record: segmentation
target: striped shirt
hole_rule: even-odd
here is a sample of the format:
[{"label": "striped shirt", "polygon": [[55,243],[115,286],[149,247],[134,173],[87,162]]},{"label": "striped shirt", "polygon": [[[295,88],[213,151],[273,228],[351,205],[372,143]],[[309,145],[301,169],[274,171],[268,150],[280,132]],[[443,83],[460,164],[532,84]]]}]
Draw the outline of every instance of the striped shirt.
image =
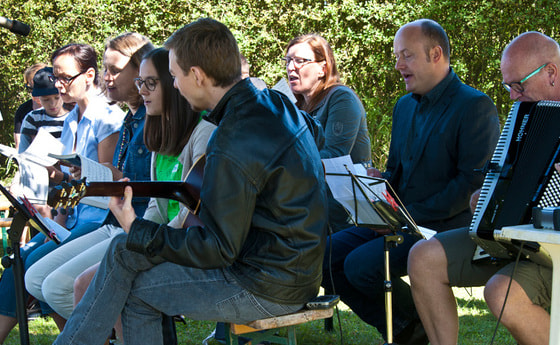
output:
[{"label": "striped shirt", "polygon": [[24,152],[31,143],[36,135],[40,127],[44,128],[46,130],[58,140],[61,136],[63,125],[68,113],[65,114],[59,117],[53,117],[47,114],[44,108],[31,111],[24,118],[21,128],[21,137],[20,141],[19,152]]}]

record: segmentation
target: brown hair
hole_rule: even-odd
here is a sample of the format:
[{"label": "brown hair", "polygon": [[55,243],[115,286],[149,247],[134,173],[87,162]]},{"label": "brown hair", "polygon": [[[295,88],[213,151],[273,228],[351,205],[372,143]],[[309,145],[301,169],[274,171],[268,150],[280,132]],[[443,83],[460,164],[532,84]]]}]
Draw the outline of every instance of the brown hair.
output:
[{"label": "brown hair", "polygon": [[144,135],[144,142],[147,148],[151,151],[170,156],[178,156],[182,151],[189,139],[200,118],[200,113],[194,112],[188,102],[173,85],[173,79],[169,72],[168,67],[169,63],[168,52],[165,48],[158,48],[145,55],[144,60],[148,60],[152,62],[158,74],[159,82],[157,86],[162,88],[162,97],[163,113],[159,116],[147,115],[145,120]]},{"label": "brown hair", "polygon": [[[109,48],[118,52],[121,54],[130,58],[129,63],[137,70],[138,70],[143,57],[145,54],[154,49],[153,45],[147,37],[135,32],[128,32],[107,40],[104,51],[105,51]],[[136,88],[134,90],[136,96],[134,100],[128,103],[135,109],[144,103]]]},{"label": "brown hair", "polygon": [[326,69],[324,78],[320,81],[315,93],[310,98],[309,102],[306,104],[302,95],[295,95],[297,100],[296,103],[300,109],[309,112],[313,110],[327,94],[328,92],[333,86],[340,85],[340,77],[336,65],[333,52],[327,41],[321,36],[313,33],[300,36],[293,39],[287,45],[286,52],[293,46],[297,44],[306,43],[310,46],[314,54],[315,61],[326,61]]},{"label": "brown hair", "polygon": [[223,24],[213,19],[207,18],[203,18],[186,25],[174,32],[165,43],[165,47],[170,50],[172,49],[177,58],[177,63],[184,73],[188,73],[191,66],[199,66],[214,82],[214,86],[225,87],[233,84],[240,80],[241,76],[241,70],[240,53],[235,38],[229,29]]},{"label": "brown hair", "polygon": [[93,68],[95,73],[94,85],[98,86],[99,82],[97,59],[97,55],[93,47],[89,45],[85,44],[72,43],[64,46],[56,50],[51,56],[51,63],[59,56],[66,54],[72,55],[78,66],[78,68],[82,73],[86,71],[90,68]]},{"label": "brown hair", "polygon": [[433,20],[429,19],[421,19],[419,20],[422,32],[422,33],[427,39],[429,43],[425,48],[426,54],[428,58],[428,63],[430,59],[429,53],[432,48],[438,46],[442,47],[442,53],[445,59],[448,61],[450,60],[450,53],[451,49],[448,37],[445,31],[441,25]]}]

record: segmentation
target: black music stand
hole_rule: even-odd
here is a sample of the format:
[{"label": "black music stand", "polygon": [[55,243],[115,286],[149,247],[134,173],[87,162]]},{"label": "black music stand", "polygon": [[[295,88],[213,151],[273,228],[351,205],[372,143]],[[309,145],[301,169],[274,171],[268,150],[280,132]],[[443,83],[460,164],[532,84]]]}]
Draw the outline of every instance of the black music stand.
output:
[{"label": "black music stand", "polygon": [[24,272],[24,265],[20,253],[21,238],[25,227],[28,222],[35,228],[43,233],[49,238],[57,243],[61,242],[54,236],[51,233],[43,222],[39,219],[35,213],[18,200],[0,184],[0,190],[10,202],[15,213],[9,231],[8,229],[9,243],[8,254],[13,254],[13,258],[7,255],[2,258],[2,265],[6,268],[13,267],[14,280],[16,297],[16,312],[20,335],[20,343],[23,345],[30,345],[29,336],[25,297]]},{"label": "black music stand", "polygon": [[[29,345],[29,338],[27,318],[25,299],[24,272],[24,265],[20,253],[21,237],[28,218],[20,212],[16,212],[13,217],[10,229],[8,230],[9,240],[9,246],[7,249],[7,255],[3,257],[1,262],[5,269],[6,268],[13,267],[13,271],[16,297],[16,312],[20,335],[20,343],[23,345]],[[13,253],[13,257],[8,256]]]},{"label": "black music stand", "polygon": [[[345,176],[350,178],[352,182],[353,205],[351,210],[346,207],[348,212],[356,226],[368,227],[374,229],[388,229],[390,234],[384,234],[384,281],[385,303],[386,319],[387,345],[393,344],[392,286],[390,271],[390,261],[389,257],[390,249],[396,247],[404,241],[403,236],[396,233],[400,231],[405,231],[416,236],[423,238],[423,236],[400,200],[388,182],[383,179],[366,176],[357,176],[351,172],[346,165],[347,174],[331,173],[326,175]],[[387,193],[380,195],[374,191],[372,187],[381,183],[385,184]],[[361,218],[359,214],[368,213],[372,211],[376,216],[377,220],[370,217],[366,218],[370,220],[374,220],[374,222],[366,221],[365,223]],[[325,323],[325,327],[332,330],[332,320],[331,323]]]}]

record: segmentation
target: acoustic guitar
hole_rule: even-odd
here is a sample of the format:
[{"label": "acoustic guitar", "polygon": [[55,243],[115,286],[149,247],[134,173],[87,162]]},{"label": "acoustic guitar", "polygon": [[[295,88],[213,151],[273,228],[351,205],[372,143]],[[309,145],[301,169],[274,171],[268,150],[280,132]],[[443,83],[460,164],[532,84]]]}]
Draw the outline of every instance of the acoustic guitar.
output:
[{"label": "acoustic guitar", "polygon": [[48,194],[47,204],[56,210],[60,208],[65,209],[74,208],[82,198],[90,196],[123,196],[125,187],[128,186],[132,187],[134,197],[150,197],[172,199],[180,202],[186,206],[189,211],[189,215],[184,224],[185,226],[196,225],[203,225],[196,215],[198,214],[200,205],[200,192],[202,184],[205,162],[206,164],[205,156],[201,155],[195,162],[187,174],[185,181],[139,181],[117,182],[89,182],[84,178],[77,180],[73,180],[69,183],[65,182],[53,188]]}]

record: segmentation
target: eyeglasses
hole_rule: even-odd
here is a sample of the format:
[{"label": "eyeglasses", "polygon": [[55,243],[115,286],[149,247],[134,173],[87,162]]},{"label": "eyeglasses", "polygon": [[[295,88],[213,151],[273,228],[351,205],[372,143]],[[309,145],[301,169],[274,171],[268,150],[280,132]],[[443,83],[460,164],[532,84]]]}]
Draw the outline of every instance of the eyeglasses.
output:
[{"label": "eyeglasses", "polygon": [[49,75],[49,81],[53,83],[60,82],[61,84],[66,86],[72,83],[74,79],[81,75],[85,73],[87,71],[83,71],[71,77],[58,77],[53,75]]},{"label": "eyeglasses", "polygon": [[134,79],[135,84],[139,92],[144,84],[146,86],[147,90],[152,91],[154,91],[156,87],[159,80],[159,78],[149,77],[148,76],[145,80],[139,77]]},{"label": "eyeglasses", "polygon": [[295,68],[300,68],[307,64],[314,62],[318,62],[312,59],[297,57],[289,57],[288,56],[281,58],[285,63],[286,67],[288,67],[289,66],[291,62],[293,62]]},{"label": "eyeglasses", "polygon": [[504,82],[502,82],[502,84],[507,91],[510,92],[513,90],[518,93],[523,93],[525,90],[522,84],[530,78],[535,75],[547,65],[549,63],[545,63],[532,72],[524,78],[518,82],[513,82],[509,84]]}]

